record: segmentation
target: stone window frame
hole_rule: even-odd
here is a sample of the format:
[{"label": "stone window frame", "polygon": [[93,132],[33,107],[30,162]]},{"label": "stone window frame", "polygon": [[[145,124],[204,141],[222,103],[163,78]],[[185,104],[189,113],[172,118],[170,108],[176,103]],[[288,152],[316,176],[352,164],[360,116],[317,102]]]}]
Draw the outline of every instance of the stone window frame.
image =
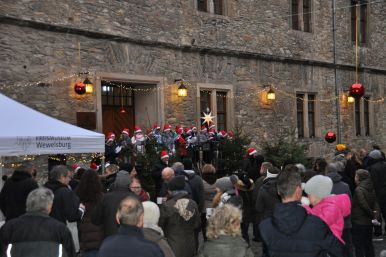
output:
[{"label": "stone window frame", "polygon": [[[320,116],[320,103],[318,100],[318,93],[316,92],[312,92],[299,90],[295,90],[296,100],[295,98],[294,104],[296,129],[298,130],[297,125],[297,95],[300,94],[304,95],[303,104],[303,129],[304,133],[303,137],[299,137],[297,132],[296,136],[299,138],[304,139],[315,139],[321,137],[321,128],[320,123],[321,125]],[[310,137],[309,129],[308,104],[308,95],[312,95],[315,96],[314,104],[314,136]]]},{"label": "stone window frame", "polygon": [[[358,41],[359,45],[366,47],[369,43],[369,34],[370,36],[369,27],[370,29],[369,22],[370,6],[367,2],[366,0],[350,0],[350,3],[351,7],[349,8],[350,16],[350,27],[351,41],[355,46],[355,19],[353,19],[353,12],[356,11],[357,7],[355,6],[357,2],[361,3],[362,2],[366,5],[360,5],[358,9],[359,9],[359,22],[358,27],[359,39]],[[365,18],[364,33],[361,32],[363,32],[362,29],[362,25],[363,21],[361,13],[363,8],[365,8]],[[363,39],[363,34],[364,34],[364,42]]]},{"label": "stone window frame", "polygon": [[[365,95],[359,99],[359,108],[360,130],[358,133],[356,124],[357,124],[356,106],[356,102],[352,104],[351,109],[351,117],[353,130],[356,137],[369,137],[374,134],[374,116],[373,105],[371,101],[367,101],[368,107],[368,125],[369,129],[368,130],[366,129],[365,108],[365,99],[371,99],[371,95]],[[357,101],[357,99],[354,100]]]},{"label": "stone window frame", "polygon": [[223,13],[219,14],[214,13],[214,10],[211,10],[211,8],[210,1],[214,1],[212,0],[205,0],[207,7],[206,5],[206,10],[208,11],[202,11],[198,10],[198,0],[193,0],[194,2],[194,9],[195,9],[197,14],[204,13],[211,15],[218,16],[228,16],[229,12],[229,0],[219,0],[222,1],[222,12]]},{"label": "stone window frame", "polygon": [[[313,30],[314,24],[314,19],[315,15],[313,15],[314,3],[314,1],[312,0],[288,0],[290,13],[291,14],[289,18],[290,28],[295,31],[299,31],[309,33],[313,33],[314,29]],[[303,1],[309,1],[310,3],[309,10],[310,8],[309,16],[310,14],[309,23],[309,31],[305,31],[304,28],[304,20],[303,5]],[[298,6],[301,6],[301,12],[297,11],[298,22],[299,24],[299,28],[294,28],[293,25],[293,11],[292,9],[293,5],[293,1],[297,1],[298,2]]]},{"label": "stone window frame", "polygon": [[143,84],[156,85],[157,89],[157,104],[156,102],[158,112],[157,115],[157,123],[160,124],[165,120],[165,105],[164,90],[167,85],[167,78],[163,77],[153,76],[149,76],[135,75],[123,73],[100,72],[96,72],[95,75],[96,78],[94,90],[96,99],[94,106],[96,111],[97,121],[97,131],[102,133],[103,129],[102,118],[102,92],[101,83],[103,80],[118,81],[122,81],[130,83],[138,83]]},{"label": "stone window frame", "polygon": [[[234,111],[234,89],[233,85],[229,84],[202,83],[197,83],[196,104],[196,110],[197,116],[196,120],[198,125],[201,125],[200,119],[203,115],[200,112],[201,107],[200,104],[200,91],[202,90],[207,91],[211,91],[211,103],[214,103],[212,107],[212,115],[216,117],[217,111],[217,105],[216,92],[219,91],[223,92],[227,92],[226,111],[226,126],[228,131],[234,130],[234,122],[235,118]],[[216,126],[217,131],[217,120],[218,119],[214,118],[214,123]]]}]

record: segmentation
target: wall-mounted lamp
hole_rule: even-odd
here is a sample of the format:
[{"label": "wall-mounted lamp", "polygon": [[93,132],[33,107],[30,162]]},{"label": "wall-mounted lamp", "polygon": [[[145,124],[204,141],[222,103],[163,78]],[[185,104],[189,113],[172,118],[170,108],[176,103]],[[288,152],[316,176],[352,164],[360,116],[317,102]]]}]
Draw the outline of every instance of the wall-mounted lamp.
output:
[{"label": "wall-mounted lamp", "polygon": [[85,84],[86,89],[86,93],[93,93],[93,85],[90,80],[86,77],[86,78],[83,82],[84,86]]},{"label": "wall-mounted lamp", "polygon": [[271,100],[271,101],[276,99],[276,95],[274,90],[273,90],[271,86],[270,87],[270,88],[267,93],[267,100]]},{"label": "wall-mounted lamp", "polygon": [[174,81],[175,83],[177,82],[181,85],[178,88],[177,93],[178,91],[178,96],[181,97],[186,97],[187,95],[187,88],[184,84],[184,81],[182,79],[179,79]]},{"label": "wall-mounted lamp", "polygon": [[347,99],[347,103],[354,103],[355,102],[355,98],[353,96],[349,95],[348,95]]}]

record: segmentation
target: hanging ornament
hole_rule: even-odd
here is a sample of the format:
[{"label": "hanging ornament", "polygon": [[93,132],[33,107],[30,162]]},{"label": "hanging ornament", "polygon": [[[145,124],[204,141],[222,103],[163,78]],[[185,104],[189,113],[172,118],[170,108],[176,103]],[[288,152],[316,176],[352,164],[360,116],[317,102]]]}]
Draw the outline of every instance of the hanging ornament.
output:
[{"label": "hanging ornament", "polygon": [[74,89],[74,90],[77,94],[82,95],[86,93],[86,87],[84,83],[83,82],[79,82],[75,84]]},{"label": "hanging ornament", "polygon": [[121,101],[121,108],[119,112],[121,114],[126,114],[127,113],[124,107],[123,106],[123,97],[122,88],[123,88],[121,85],[120,89]]},{"label": "hanging ornament", "polygon": [[354,83],[356,84],[352,84],[350,88],[350,96],[357,98],[358,98],[362,97],[365,93],[365,89],[363,85],[358,83]]},{"label": "hanging ornament", "polygon": [[335,142],[336,140],[336,134],[333,132],[327,132],[325,136],[325,138],[326,142],[331,143]]}]

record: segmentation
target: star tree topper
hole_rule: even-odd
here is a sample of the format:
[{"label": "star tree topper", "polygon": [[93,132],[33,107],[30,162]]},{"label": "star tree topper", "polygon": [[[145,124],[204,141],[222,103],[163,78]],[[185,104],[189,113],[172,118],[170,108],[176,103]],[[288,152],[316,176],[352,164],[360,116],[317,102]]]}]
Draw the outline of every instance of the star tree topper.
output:
[{"label": "star tree topper", "polygon": [[213,118],[214,120],[215,116],[212,116],[211,113],[212,112],[206,113],[203,112],[204,117],[203,115],[203,117],[200,117],[204,120],[202,124],[208,123],[206,124],[210,125],[208,124],[213,123]]}]

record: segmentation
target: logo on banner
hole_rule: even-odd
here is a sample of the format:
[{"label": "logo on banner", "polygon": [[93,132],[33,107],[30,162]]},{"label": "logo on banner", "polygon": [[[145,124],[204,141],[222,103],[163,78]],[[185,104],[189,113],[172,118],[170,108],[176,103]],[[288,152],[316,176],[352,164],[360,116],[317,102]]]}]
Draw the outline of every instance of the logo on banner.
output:
[{"label": "logo on banner", "polygon": [[16,145],[20,146],[23,150],[24,151],[25,151],[29,148],[32,143],[33,137],[17,137]]}]

